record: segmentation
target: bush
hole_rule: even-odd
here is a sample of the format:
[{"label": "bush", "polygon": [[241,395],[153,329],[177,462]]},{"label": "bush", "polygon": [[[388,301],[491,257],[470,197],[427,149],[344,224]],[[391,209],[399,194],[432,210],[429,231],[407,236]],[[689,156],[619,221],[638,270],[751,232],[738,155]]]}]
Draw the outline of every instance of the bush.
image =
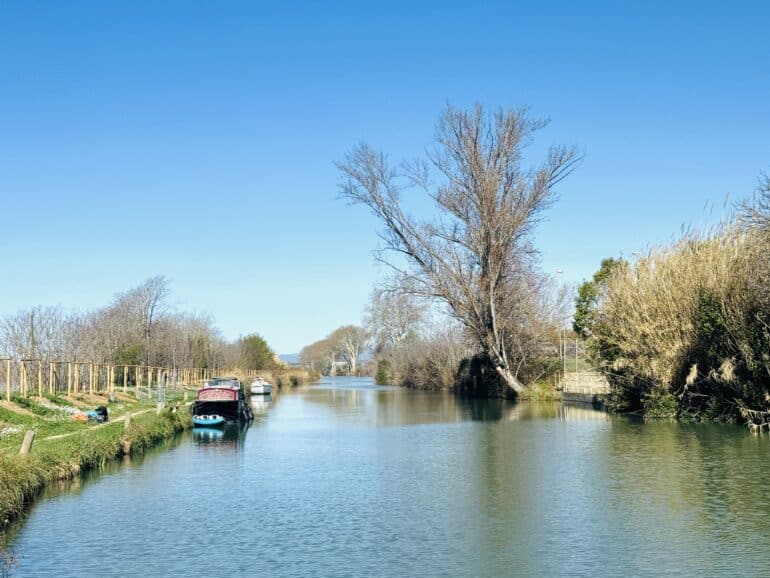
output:
[{"label": "bush", "polygon": [[616,268],[606,282],[606,289],[598,308],[592,329],[591,350],[595,361],[608,373],[613,389],[609,404],[614,409],[643,412],[647,416],[668,417],[673,415],[730,421],[746,417],[746,410],[754,411],[753,421],[770,419],[770,402],[764,395],[770,387],[770,338],[768,331],[770,324],[770,268],[768,257],[768,236],[732,227],[721,229],[704,236],[688,235],[672,245],[656,248],[632,267]]},{"label": "bush", "polygon": [[381,359],[377,361],[377,367],[375,376],[375,380],[376,384],[381,385],[385,385],[389,384],[390,376],[390,362],[385,359]]}]

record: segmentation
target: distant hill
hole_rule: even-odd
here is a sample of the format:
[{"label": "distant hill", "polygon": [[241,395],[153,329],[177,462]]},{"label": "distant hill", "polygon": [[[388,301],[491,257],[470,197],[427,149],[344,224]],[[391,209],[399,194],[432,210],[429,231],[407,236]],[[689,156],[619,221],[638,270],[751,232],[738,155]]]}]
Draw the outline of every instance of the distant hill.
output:
[{"label": "distant hill", "polygon": [[279,357],[283,362],[290,364],[299,364],[299,353],[294,353],[292,354],[280,354]]}]

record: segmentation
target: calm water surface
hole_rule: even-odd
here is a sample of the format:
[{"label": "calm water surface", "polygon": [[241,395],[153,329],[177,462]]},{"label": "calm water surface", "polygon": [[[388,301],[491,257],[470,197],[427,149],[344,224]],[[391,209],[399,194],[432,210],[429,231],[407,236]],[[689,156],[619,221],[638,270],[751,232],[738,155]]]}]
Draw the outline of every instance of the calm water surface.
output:
[{"label": "calm water surface", "polygon": [[322,384],[282,393],[255,408],[256,418],[250,429],[186,434],[160,450],[50,493],[36,503],[26,520],[0,537],[0,576],[226,576],[525,576],[530,575],[621,576],[770,575],[770,493],[767,488],[770,438],[750,436],[741,428],[714,425],[646,424],[574,406],[462,400],[447,395],[373,386],[370,380],[327,377]]}]

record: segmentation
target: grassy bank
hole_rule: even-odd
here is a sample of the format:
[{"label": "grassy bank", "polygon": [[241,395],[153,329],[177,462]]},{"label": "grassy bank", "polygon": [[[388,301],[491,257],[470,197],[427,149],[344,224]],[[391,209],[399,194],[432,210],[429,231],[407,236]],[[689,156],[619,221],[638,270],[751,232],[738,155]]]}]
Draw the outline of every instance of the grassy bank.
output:
[{"label": "grassy bank", "polygon": [[[49,483],[72,478],[86,471],[102,467],[109,461],[127,454],[137,454],[190,426],[189,414],[182,408],[175,411],[175,405],[169,405],[158,417],[149,402],[126,399],[110,404],[111,414],[119,418],[118,410],[137,412],[126,431],[122,418],[98,425],[76,422],[65,411],[55,409],[58,404],[32,400],[33,406],[6,402],[0,409],[0,432],[10,432],[0,437],[0,528],[24,511],[33,498]],[[33,429],[37,432],[30,454],[20,457],[19,450],[24,432]]]}]

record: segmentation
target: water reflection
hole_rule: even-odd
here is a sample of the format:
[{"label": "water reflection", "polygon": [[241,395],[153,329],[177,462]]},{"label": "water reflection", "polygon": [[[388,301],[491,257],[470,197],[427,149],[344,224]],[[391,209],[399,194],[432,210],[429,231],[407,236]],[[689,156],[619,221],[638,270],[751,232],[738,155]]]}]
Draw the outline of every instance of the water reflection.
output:
[{"label": "water reflection", "polygon": [[199,427],[193,428],[191,434],[193,439],[197,445],[202,446],[210,445],[219,448],[225,448],[227,447],[237,449],[243,442],[246,432],[250,426],[249,422],[240,422],[226,423],[224,426],[216,428],[208,427]]},{"label": "water reflection", "polygon": [[261,415],[267,413],[272,406],[273,400],[272,394],[268,394],[264,395],[251,395],[251,405],[253,412],[255,416]]},{"label": "water reflection", "polygon": [[462,399],[448,393],[416,391],[384,386],[375,386],[369,381],[364,382],[360,387],[356,387],[356,380],[351,380],[343,387],[337,387],[335,382],[329,382],[294,393],[300,395],[303,403],[318,404],[335,417],[350,423],[354,423],[389,427],[398,426],[448,423],[467,421],[492,421],[504,419],[517,419],[516,414],[521,411],[515,402],[508,400],[492,400]]},{"label": "water reflection", "polygon": [[[218,574],[286,576],[305,575],[449,576],[576,575],[748,575],[760,572],[770,557],[770,496],[763,482],[764,465],[770,460],[770,441],[728,426],[644,422],[597,412],[588,406],[465,399],[443,394],[379,387],[366,380],[329,378],[319,385],[284,390],[270,399],[254,399],[256,419],[248,431],[239,429],[191,432],[172,451],[151,456],[140,469],[134,464],[96,484],[86,483],[73,494],[41,503],[6,549],[12,576],[44,576],[64,567],[82,575],[206,575],[214,567]],[[275,538],[264,548],[265,536]],[[78,540],[58,539],[77,534]]]},{"label": "water reflection", "polygon": [[[25,558],[29,558],[30,554],[23,555],[19,553],[15,543],[18,535],[26,530],[27,523],[45,515],[40,513],[56,503],[74,503],[91,489],[111,479],[129,475],[140,470],[146,462],[151,461],[159,455],[166,455],[178,448],[185,438],[184,434],[179,434],[138,455],[127,455],[120,459],[108,462],[100,468],[90,470],[81,475],[71,479],[54,481],[48,484],[43,491],[31,505],[25,514],[15,520],[0,532],[0,578],[15,576]],[[105,504],[99,509],[100,515],[110,511],[114,504]],[[110,514],[114,516],[123,515],[114,511]],[[61,570],[55,575],[66,575]],[[31,575],[41,575],[32,571]],[[77,535],[75,530],[71,535]]]},{"label": "water reflection", "polygon": [[296,397],[301,397],[302,402],[322,405],[329,413],[348,422],[382,426],[398,426],[465,422],[470,421],[488,422],[539,419],[558,419],[566,421],[576,421],[593,420],[601,422],[610,419],[606,412],[598,411],[587,405],[570,405],[552,402],[532,403],[519,403],[509,400],[494,399],[462,398],[446,393],[409,390],[387,386],[377,386],[367,379],[326,377],[321,385],[288,392]]}]

